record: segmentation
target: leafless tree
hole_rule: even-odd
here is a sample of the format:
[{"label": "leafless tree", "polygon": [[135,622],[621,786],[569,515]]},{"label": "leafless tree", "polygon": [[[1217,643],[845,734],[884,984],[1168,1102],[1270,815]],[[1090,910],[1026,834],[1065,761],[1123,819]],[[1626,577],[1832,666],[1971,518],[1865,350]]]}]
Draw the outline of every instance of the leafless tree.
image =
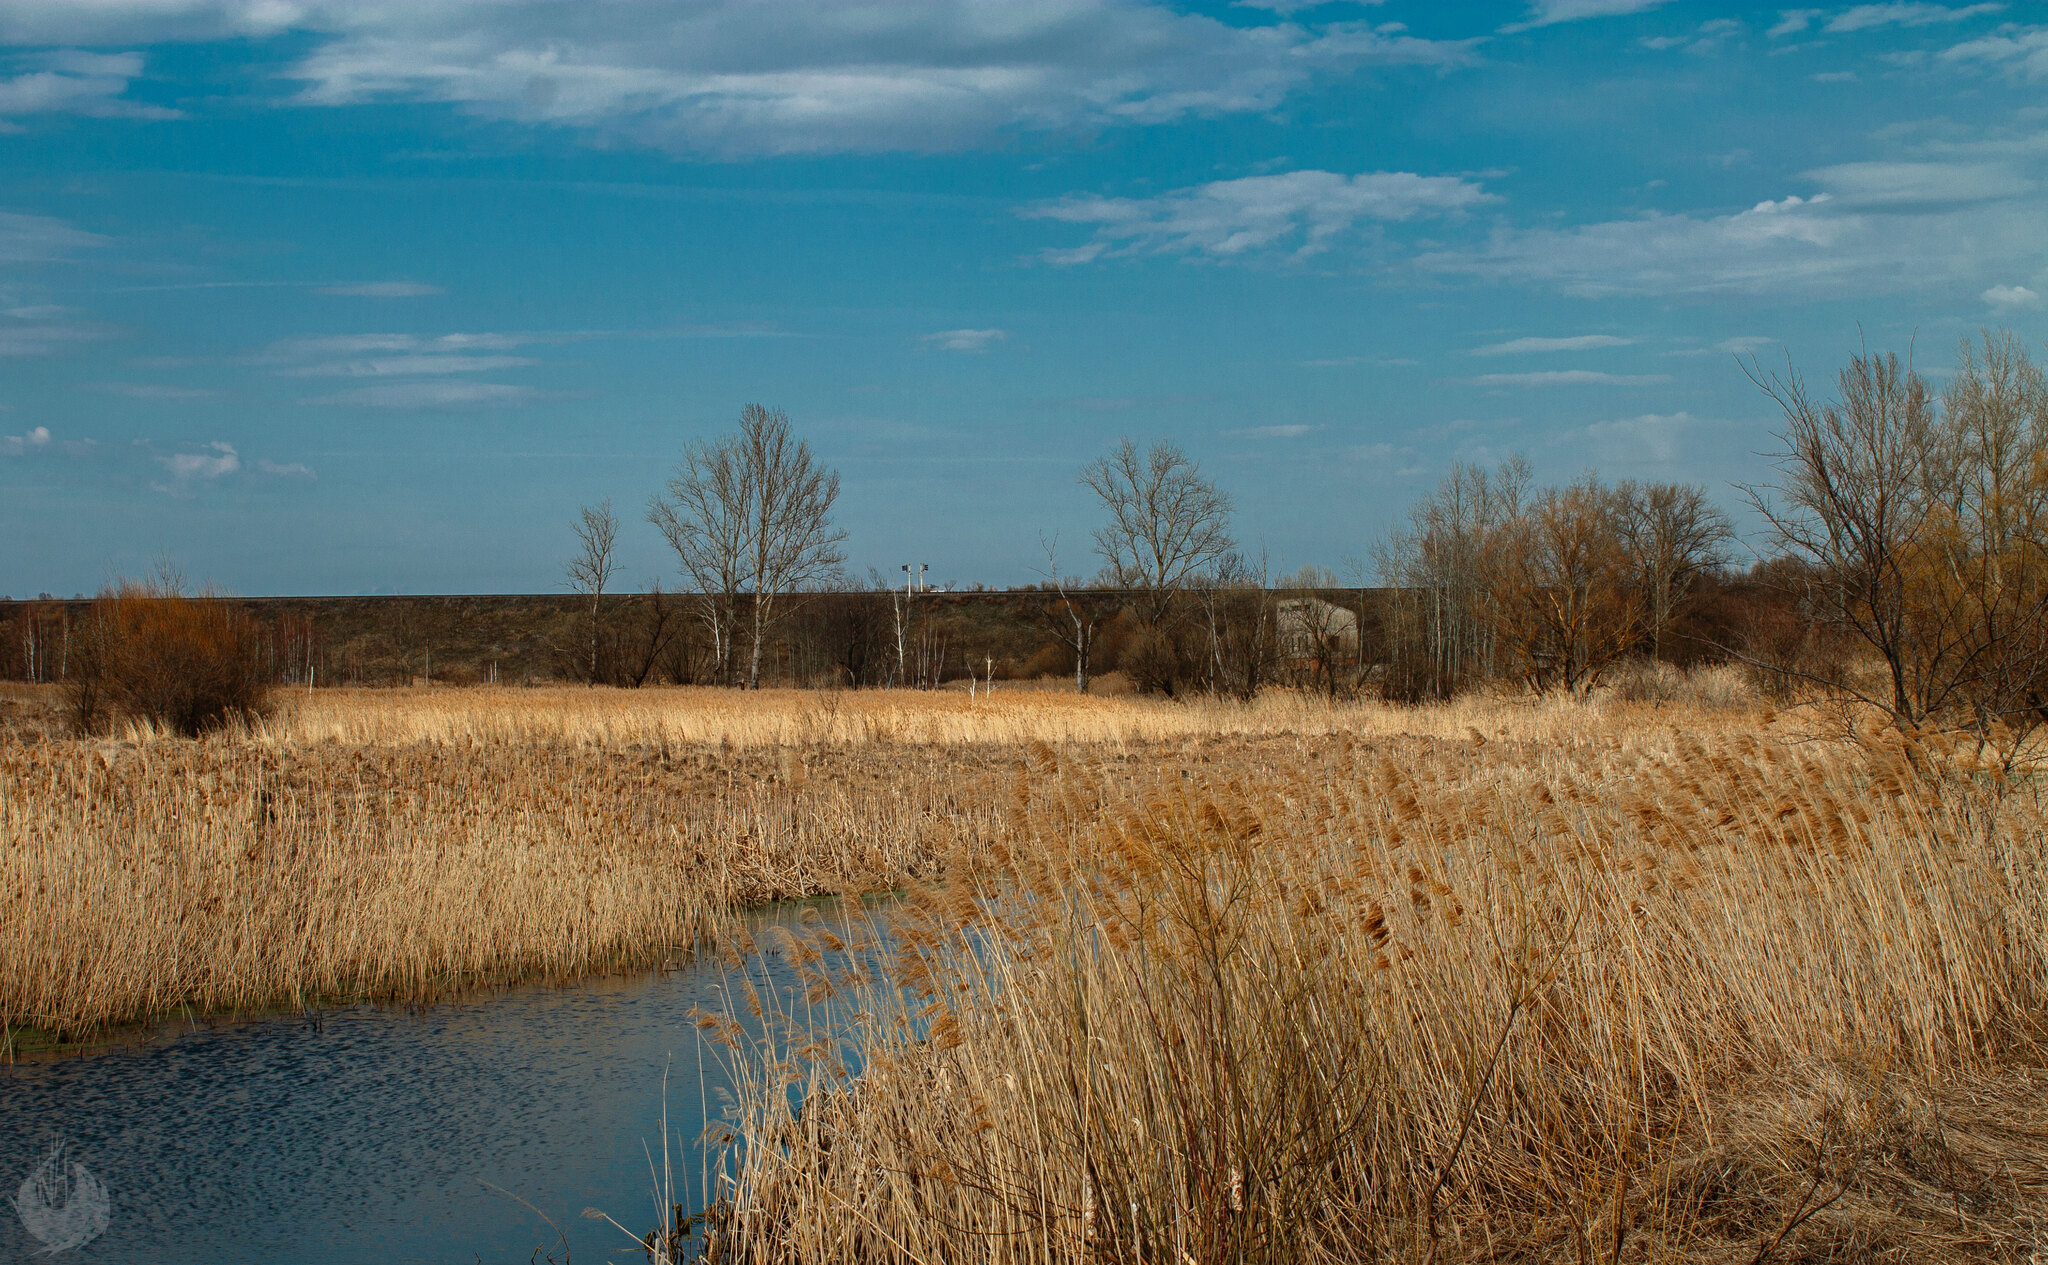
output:
[{"label": "leafless tree", "polygon": [[1633,581],[1631,562],[1616,526],[1615,494],[1590,475],[1571,486],[1543,490],[1524,511],[1492,532],[1481,565],[1488,593],[1488,614],[1499,649],[1514,671],[1539,692],[1559,689],[1582,695],[1637,644],[1644,624],[1645,598]]},{"label": "leafless tree", "polygon": [[565,568],[571,588],[589,599],[589,627],[588,684],[594,687],[600,676],[601,609],[604,595],[616,568],[615,547],[618,525],[608,498],[594,506],[581,507],[578,521],[571,526],[579,548]]},{"label": "leafless tree", "polygon": [[1373,550],[1376,569],[1391,593],[1384,612],[1388,678],[1383,685],[1390,696],[1408,700],[1449,698],[1470,679],[1494,675],[1497,670],[1491,595],[1481,566],[1496,532],[1521,516],[1532,477],[1527,461],[1515,455],[1492,471],[1462,463],[1453,466],[1435,491],[1411,509],[1406,525],[1392,533]]},{"label": "leafless tree", "polygon": [[1113,583],[1143,592],[1136,604],[1142,625],[1161,630],[1168,622],[1176,597],[1191,577],[1216,563],[1235,546],[1230,534],[1231,500],[1174,443],[1162,439],[1142,453],[1130,439],[1123,439],[1111,453],[1084,468],[1079,480],[1099,498],[1110,519],[1094,536]]},{"label": "leafless tree", "polygon": [[1097,629],[1104,613],[1101,605],[1076,595],[1078,584],[1074,577],[1062,575],[1057,560],[1057,536],[1049,540],[1041,534],[1040,542],[1047,558],[1047,568],[1042,572],[1051,588],[1051,596],[1040,606],[1040,618],[1059,643],[1074,654],[1076,692],[1087,692],[1090,676],[1090,662]]},{"label": "leafless tree", "polygon": [[1613,516],[1645,597],[1646,615],[1653,656],[1662,657],[1664,636],[1678,610],[1700,577],[1730,565],[1735,534],[1729,517],[1709,500],[1703,488],[1695,485],[1647,484],[1625,481],[1614,488]]},{"label": "leafless tree", "polygon": [[[1909,550],[1926,529],[1936,506],[1928,494],[1929,463],[1935,454],[1935,402],[1925,380],[1894,353],[1854,355],[1839,376],[1840,399],[1816,401],[1789,360],[1783,374],[1764,370],[1753,358],[1745,372],[1785,415],[1777,483],[1743,489],[1764,521],[1775,550],[1814,565],[1824,579],[1814,596],[1822,618],[1849,630],[1873,648],[1885,663],[1889,701],[1879,703],[1907,725],[1918,725],[1930,702],[1914,682],[1915,634],[1909,618]],[[1829,683],[1849,689],[1847,680],[1837,674]]]},{"label": "leafless tree", "polygon": [[1199,598],[1209,638],[1209,686],[1212,692],[1249,702],[1272,680],[1283,653],[1279,644],[1280,612],[1267,583],[1268,567],[1263,555],[1255,565],[1234,550],[1219,559],[1214,569],[1200,577],[1193,586]]},{"label": "leafless tree", "polygon": [[746,680],[749,688],[759,688],[763,650],[769,633],[782,613],[782,597],[835,575],[844,557],[838,546],[845,536],[831,527],[830,513],[838,492],[838,475],[818,463],[806,442],[793,438],[786,413],[750,403],[742,411],[738,430],[715,444],[692,444],[664,494],[650,502],[649,517],[673,547],[684,570],[703,595],[723,678],[730,684],[736,679],[738,659],[734,649],[742,597],[751,617],[751,645]]},{"label": "leafless tree", "polygon": [[650,500],[647,518],[663,535],[676,555],[680,569],[698,595],[700,614],[710,636],[713,673],[719,683],[730,686],[737,682],[736,639],[740,601],[747,573],[752,475],[739,442],[729,437],[714,444],[692,442],[663,492]]},{"label": "leafless tree", "polygon": [[1788,365],[1785,376],[1750,373],[1787,415],[1779,484],[1751,493],[1781,549],[1819,573],[1811,589],[1820,618],[1855,635],[1877,652],[1887,671],[1883,689],[1865,693],[1846,672],[1807,673],[1889,711],[1903,728],[1933,723],[1967,728],[2015,753],[2018,740],[2048,721],[2048,378],[2011,335],[1985,333],[1977,345],[1965,340],[1938,413],[1926,382],[1892,356],[1858,355],[1840,375],[1841,399],[1816,404]]}]

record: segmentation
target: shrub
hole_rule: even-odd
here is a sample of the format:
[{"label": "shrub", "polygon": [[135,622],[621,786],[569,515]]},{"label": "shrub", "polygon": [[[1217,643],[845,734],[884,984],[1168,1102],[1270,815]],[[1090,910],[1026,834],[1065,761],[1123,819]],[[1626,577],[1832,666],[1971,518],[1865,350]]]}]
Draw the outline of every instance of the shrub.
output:
[{"label": "shrub", "polygon": [[84,733],[100,730],[114,712],[151,722],[183,736],[197,736],[238,720],[254,720],[270,711],[270,686],[259,628],[250,617],[214,594],[187,595],[175,578],[127,581],[100,592],[86,617],[80,640],[81,650],[66,688],[73,725]]}]

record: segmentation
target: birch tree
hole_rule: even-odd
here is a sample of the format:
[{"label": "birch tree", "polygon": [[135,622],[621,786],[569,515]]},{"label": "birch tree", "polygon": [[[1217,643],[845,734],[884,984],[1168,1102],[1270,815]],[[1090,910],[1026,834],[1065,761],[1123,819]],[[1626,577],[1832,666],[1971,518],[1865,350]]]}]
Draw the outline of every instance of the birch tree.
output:
[{"label": "birch tree", "polygon": [[587,683],[594,687],[600,675],[601,608],[603,596],[616,569],[615,552],[617,521],[608,498],[595,507],[584,506],[572,528],[579,548],[565,569],[571,587],[588,599],[589,646]]}]

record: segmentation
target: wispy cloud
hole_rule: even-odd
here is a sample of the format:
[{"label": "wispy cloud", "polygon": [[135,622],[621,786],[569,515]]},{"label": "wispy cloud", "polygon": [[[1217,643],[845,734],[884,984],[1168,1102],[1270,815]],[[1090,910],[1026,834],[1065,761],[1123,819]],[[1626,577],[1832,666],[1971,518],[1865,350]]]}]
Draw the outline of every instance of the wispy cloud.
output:
[{"label": "wispy cloud", "polygon": [[1084,246],[1040,252],[1046,262],[1068,265],[1124,255],[1176,254],[1231,258],[1281,245],[1292,245],[1296,258],[1323,252],[1362,221],[1401,221],[1432,216],[1454,215],[1495,200],[1477,182],[1460,177],[1420,175],[1406,172],[1369,172],[1351,176],[1316,170],[1213,182],[1143,199],[1078,196],[1025,209],[1026,217],[1095,226],[1095,238]]},{"label": "wispy cloud", "polygon": [[1475,385],[1494,387],[1534,387],[1590,385],[1630,387],[1666,384],[1673,380],[1669,375],[1624,375],[1588,370],[1553,370],[1536,372],[1480,375],[1468,380]]},{"label": "wispy cloud", "polygon": [[1277,424],[1226,430],[1222,432],[1225,436],[1243,438],[1286,439],[1300,438],[1323,428],[1308,424]]},{"label": "wispy cloud", "polygon": [[404,298],[440,295],[446,292],[442,286],[405,281],[386,281],[365,283],[316,287],[314,293],[330,296],[374,298]]},{"label": "wispy cloud", "polygon": [[940,350],[975,354],[987,352],[993,344],[1007,339],[1008,332],[1001,329],[978,329],[964,328],[936,332],[922,336],[921,342]]},{"label": "wispy cloud", "polygon": [[178,111],[124,98],[131,82],[143,73],[144,55],[133,52],[106,54],[72,50],[57,50],[31,56],[26,72],[0,78],[0,130],[18,130],[19,125],[4,121],[35,115],[60,114],[141,119],[165,119],[181,117]]},{"label": "wispy cloud", "polygon": [[2003,11],[2007,6],[2002,3],[1979,3],[1956,7],[1927,3],[1877,3],[1855,5],[1835,15],[1826,23],[1825,30],[1832,33],[1847,33],[1890,26],[1917,27],[1958,22]]},{"label": "wispy cloud", "polygon": [[417,354],[315,363],[283,370],[289,376],[316,377],[331,376],[354,377],[442,376],[456,374],[487,372],[536,364],[535,360],[525,357],[495,355]]},{"label": "wispy cloud", "polygon": [[1318,78],[1386,65],[1454,66],[1472,61],[1468,42],[1432,40],[1358,20],[1228,23],[1151,0],[1110,3],[990,4],[967,0],[892,0],[885,4],[766,5],[745,0],[619,0],[601,5],[433,3],[374,5],[322,0],[96,0],[92,5],[0,0],[0,27],[21,43],[140,44],[169,39],[271,38],[297,31],[307,52],[287,73],[304,84],[300,104],[445,102],[482,117],[577,129],[611,142],[724,155],[957,149],[1012,130],[1059,131],[1271,110]]},{"label": "wispy cloud", "polygon": [[1563,337],[1525,337],[1472,349],[1470,354],[1484,356],[1543,353],[1572,352],[1634,345],[1639,339],[1600,334]]},{"label": "wispy cloud", "polygon": [[458,410],[524,405],[540,394],[531,386],[439,380],[427,380],[361,388],[309,399],[308,404],[347,406],[387,409]]},{"label": "wispy cloud", "polygon": [[1668,414],[1645,413],[1637,416],[1589,424],[1579,434],[1590,446],[1600,464],[1612,467],[1667,464],[1679,457],[1681,436],[1699,423],[1688,412]]},{"label": "wispy cloud", "polygon": [[1941,52],[1938,60],[1951,65],[1979,64],[1999,68],[2014,76],[2031,81],[2048,80],[2048,26],[2006,28],[1996,34],[1963,42]]},{"label": "wispy cloud", "polygon": [[259,473],[272,477],[311,479],[315,477],[315,471],[310,466],[303,463],[278,463],[263,458],[256,462],[256,468]]},{"label": "wispy cloud", "polygon": [[107,244],[110,239],[78,229],[62,220],[46,216],[0,211],[0,263],[41,263],[66,258],[78,251]]},{"label": "wispy cloud", "polygon": [[1605,17],[1623,16],[1647,11],[1664,5],[1671,0],[1532,0],[1525,20],[1501,28],[1503,33],[1513,33],[1556,24]]},{"label": "wispy cloud", "polygon": [[189,387],[167,384],[104,382],[91,384],[92,389],[131,399],[167,401],[199,401],[219,398],[225,393],[219,389]]}]

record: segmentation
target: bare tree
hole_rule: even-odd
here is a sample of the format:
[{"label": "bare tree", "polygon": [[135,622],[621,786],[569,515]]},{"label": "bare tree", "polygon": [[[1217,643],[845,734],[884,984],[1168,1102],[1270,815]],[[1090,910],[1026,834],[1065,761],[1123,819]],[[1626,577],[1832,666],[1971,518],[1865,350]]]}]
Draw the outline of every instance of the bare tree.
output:
[{"label": "bare tree", "polygon": [[1075,681],[1077,692],[1087,692],[1090,676],[1090,662],[1097,629],[1104,612],[1100,604],[1079,598],[1073,590],[1078,587],[1075,578],[1061,573],[1057,560],[1057,536],[1048,541],[1042,534],[1040,540],[1049,564],[1043,573],[1054,595],[1041,605],[1040,619],[1060,644],[1073,653],[1075,662]]},{"label": "bare tree", "polygon": [[[1910,619],[1908,552],[1923,537],[1936,504],[1928,494],[1930,462],[1936,455],[1934,400],[1925,380],[1894,353],[1854,355],[1839,376],[1840,399],[1816,402],[1789,361],[1783,375],[1765,371],[1752,359],[1745,372],[1785,415],[1777,483],[1744,489],[1778,551],[1814,565],[1824,578],[1814,595],[1821,618],[1853,633],[1877,651],[1886,666],[1888,702],[1872,699],[1909,727],[1920,723],[1932,703],[1914,661],[1923,657],[1924,634]],[[1852,686],[1837,672],[1827,683],[1846,689]]]},{"label": "bare tree", "polygon": [[1574,485],[1542,491],[1525,511],[1492,532],[1481,566],[1487,581],[1489,616],[1501,653],[1533,688],[1583,694],[1638,643],[1644,620],[1644,596],[1632,582],[1631,562],[1616,526],[1615,495],[1590,475]]},{"label": "bare tree", "polygon": [[584,506],[573,528],[579,549],[565,568],[571,588],[587,597],[589,604],[589,659],[587,683],[594,687],[600,676],[601,607],[604,594],[616,569],[614,552],[618,525],[608,497],[596,507]]},{"label": "bare tree", "polygon": [[1142,454],[1132,441],[1124,438],[1111,453],[1084,468],[1079,480],[1098,496],[1111,519],[1094,536],[1113,582],[1143,592],[1137,603],[1141,622],[1148,628],[1161,630],[1168,621],[1177,595],[1191,577],[1221,560],[1234,547],[1229,528],[1233,502],[1174,443],[1161,439]]},{"label": "bare tree", "polygon": [[1626,481],[1616,486],[1613,505],[1614,520],[1645,596],[1646,616],[1653,657],[1662,657],[1664,635],[1677,611],[1702,576],[1730,565],[1735,534],[1728,516],[1708,500],[1704,489],[1696,485],[1644,484]]},{"label": "bare tree", "polygon": [[722,677],[729,685],[737,679],[736,637],[742,596],[752,617],[747,687],[759,688],[764,642],[781,612],[779,598],[834,575],[844,558],[838,547],[845,535],[831,528],[830,513],[838,492],[838,475],[818,464],[806,442],[792,438],[786,413],[750,403],[742,411],[738,430],[715,444],[692,443],[665,493],[650,502],[649,519],[661,530],[703,597]]},{"label": "bare tree", "polygon": [[1411,509],[1406,526],[1393,532],[1374,549],[1375,567],[1391,594],[1383,612],[1388,675],[1382,686],[1388,696],[1413,701],[1452,697],[1469,679],[1494,675],[1498,669],[1490,590],[1481,568],[1496,533],[1521,516],[1533,474],[1524,458],[1514,455],[1493,471],[1462,463],[1454,465],[1435,491]]}]

